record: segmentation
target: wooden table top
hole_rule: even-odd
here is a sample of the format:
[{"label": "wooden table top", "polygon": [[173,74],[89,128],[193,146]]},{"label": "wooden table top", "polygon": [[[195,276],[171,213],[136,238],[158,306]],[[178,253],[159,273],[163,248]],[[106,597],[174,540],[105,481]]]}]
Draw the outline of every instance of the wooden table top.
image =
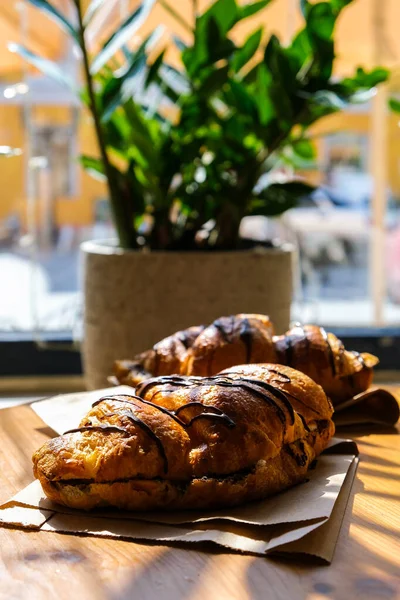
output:
[{"label": "wooden table top", "polygon": [[[323,566],[291,560],[257,557],[146,544],[115,540],[0,528],[0,598],[52,599],[56,597],[80,600],[93,599],[181,600],[238,599],[326,600],[331,599],[400,600],[400,426],[396,429],[386,428],[348,433],[358,442],[361,460],[345,516],[334,558],[331,566]],[[0,411],[0,503],[4,502],[32,481],[31,454],[53,433],[27,405]]]}]

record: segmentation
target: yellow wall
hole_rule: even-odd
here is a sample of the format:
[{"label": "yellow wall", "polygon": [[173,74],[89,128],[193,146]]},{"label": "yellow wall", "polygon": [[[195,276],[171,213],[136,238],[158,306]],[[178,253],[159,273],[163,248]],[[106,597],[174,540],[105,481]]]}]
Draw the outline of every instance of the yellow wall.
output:
[{"label": "yellow wall", "polygon": [[[62,198],[54,198],[54,210],[55,224],[59,226],[63,225],[84,226],[90,225],[93,221],[94,205],[97,199],[106,197],[105,185],[95,180],[78,166],[76,170],[78,194],[74,197]],[[25,228],[27,220],[27,206],[24,155],[8,158],[0,158],[0,224],[9,215],[15,213],[19,215]],[[23,110],[19,107],[9,105],[0,107],[0,145],[7,145],[24,149],[26,145],[26,136],[24,130]],[[66,124],[72,118],[69,109],[62,107],[35,107],[32,112],[32,118],[34,122],[41,125],[50,124]],[[95,138],[90,120],[86,115],[81,115],[78,130],[78,152],[98,156]],[[38,220],[40,217],[40,199],[36,203]]]},{"label": "yellow wall", "polygon": [[[20,214],[24,209],[25,200],[24,163],[23,155],[9,158],[0,157],[0,223],[8,215],[12,212],[17,212]],[[11,106],[0,106],[0,145],[4,145],[22,148],[24,141],[22,114],[19,107]]]}]

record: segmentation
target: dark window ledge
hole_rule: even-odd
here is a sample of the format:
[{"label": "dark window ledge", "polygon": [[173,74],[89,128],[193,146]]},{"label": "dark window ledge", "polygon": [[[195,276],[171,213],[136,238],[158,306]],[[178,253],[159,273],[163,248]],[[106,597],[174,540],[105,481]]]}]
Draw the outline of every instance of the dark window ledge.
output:
[{"label": "dark window ledge", "polygon": [[[18,376],[77,375],[82,374],[82,365],[79,351],[75,348],[71,338],[66,334],[60,338],[60,334],[44,337],[39,344],[27,335],[17,337],[13,334],[0,334],[0,376]],[[394,371],[400,370],[400,328],[387,328],[376,329],[368,328],[363,329],[355,328],[328,328],[341,339],[347,348],[361,352],[369,352],[376,355],[380,358],[379,370]]]}]

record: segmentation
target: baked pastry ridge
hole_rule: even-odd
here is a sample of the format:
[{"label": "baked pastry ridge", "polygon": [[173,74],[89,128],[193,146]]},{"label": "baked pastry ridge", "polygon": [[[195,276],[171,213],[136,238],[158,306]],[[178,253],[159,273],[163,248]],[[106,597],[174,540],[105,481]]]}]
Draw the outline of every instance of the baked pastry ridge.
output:
[{"label": "baked pastry ridge", "polygon": [[90,509],[102,506],[111,506],[131,510],[212,508],[222,506],[231,506],[271,495],[305,479],[309,466],[326,445],[333,433],[332,408],[322,389],[308,377],[287,367],[265,365],[252,372],[222,374],[212,377],[165,376],[148,380],[139,386],[135,394],[104,397],[95,403],[78,428],[45,443],[33,456],[34,474],[39,479],[46,494],[53,501],[75,508]]},{"label": "baked pastry ridge", "polygon": [[334,334],[327,332],[321,327],[313,325],[297,325],[281,336],[273,336],[273,326],[267,316],[254,314],[240,314],[229,317],[221,317],[207,327],[195,328],[189,328],[187,337],[189,341],[184,349],[179,343],[179,337],[185,332],[179,332],[155,345],[153,349],[136,357],[136,362],[122,361],[115,361],[113,382],[135,386],[142,381],[152,376],[175,374],[209,376],[237,364],[274,363],[287,365],[306,373],[322,386],[334,404],[338,404],[367,389],[372,381],[373,367],[380,361],[370,354],[346,350],[343,344]]}]

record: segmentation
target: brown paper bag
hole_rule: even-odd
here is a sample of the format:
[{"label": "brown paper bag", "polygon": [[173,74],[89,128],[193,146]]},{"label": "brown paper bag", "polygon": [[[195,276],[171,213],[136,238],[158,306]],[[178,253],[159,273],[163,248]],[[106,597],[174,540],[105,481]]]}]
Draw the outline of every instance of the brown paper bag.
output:
[{"label": "brown paper bag", "polygon": [[110,395],[127,394],[135,393],[133,387],[121,385],[93,391],[72,393],[59,395],[32,403],[31,407],[44,422],[47,425],[60,435],[70,429],[77,427],[82,418],[86,415],[94,402],[104,396]]},{"label": "brown paper bag", "polygon": [[5,525],[39,530],[156,542],[166,544],[181,542],[196,544],[212,543],[228,550],[263,555],[271,553],[291,553],[312,555],[326,562],[331,562],[333,554],[358,462],[356,445],[350,441],[333,439],[327,452],[319,457],[316,468],[310,472],[308,481],[265,500],[230,509],[210,512],[148,513],[132,513],[114,510],[95,511],[89,514],[53,504],[44,496],[39,482],[35,481],[0,508],[0,522]]},{"label": "brown paper bag", "polygon": [[334,420],[337,427],[340,426],[365,425],[372,424],[391,426],[396,424],[400,415],[400,407],[395,395],[384,389],[371,386],[368,390],[357,395],[345,402],[335,407]]}]

